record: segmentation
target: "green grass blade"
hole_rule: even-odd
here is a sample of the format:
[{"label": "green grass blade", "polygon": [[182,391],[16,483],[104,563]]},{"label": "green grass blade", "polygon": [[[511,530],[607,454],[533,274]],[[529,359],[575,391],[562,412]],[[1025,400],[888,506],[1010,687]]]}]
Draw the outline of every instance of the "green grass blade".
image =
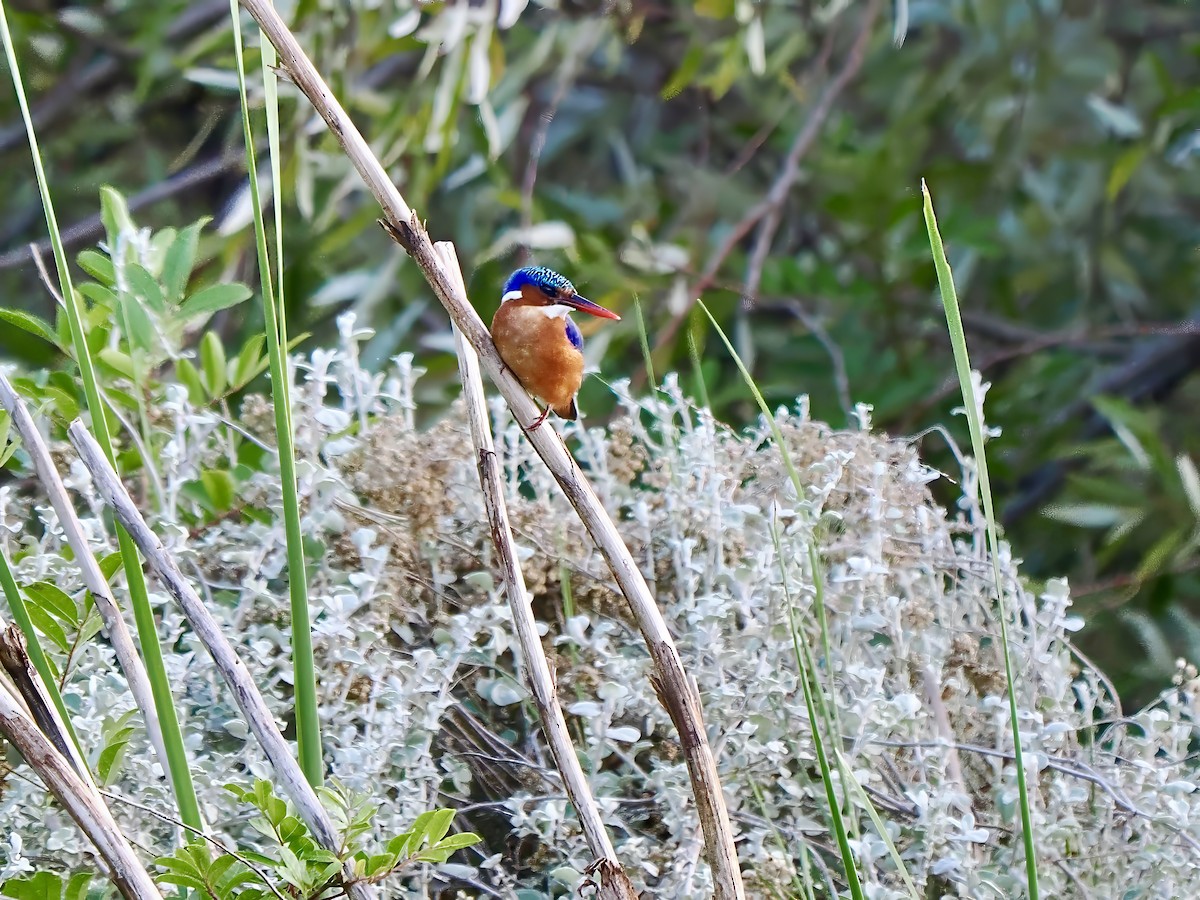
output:
[{"label": "green grass blade", "polygon": [[[161,650],[154,613],[150,603],[140,559],[132,541],[118,524],[116,530],[140,644],[160,725],[162,742],[167,756],[166,765],[172,784],[181,820],[190,827],[201,829],[203,825]],[[4,1],[0,0],[0,30],[13,84],[25,126],[73,344],[90,413],[93,433],[110,463],[117,467],[104,404],[87,344],[80,307],[82,300],[74,291],[48,184],[35,134],[7,19]]]},{"label": "green grass blade", "polygon": [[930,193],[922,179],[923,209],[954,357],[970,431],[973,452],[978,470],[979,487],[986,521],[989,549],[992,559],[1000,627],[1001,649],[1004,659],[1010,719],[1014,742],[1014,760],[1019,794],[1029,899],[1036,900],[1039,896],[1037,864],[1027,782],[1019,724],[1012,660],[1009,645],[1007,622],[1008,615],[1001,586],[996,522],[986,460],[983,430],[978,399],[975,395],[968,352],[952,274],[940,235]]},{"label": "green grass blade", "polygon": [[850,764],[840,749],[835,748],[835,753],[840,771],[843,775],[843,780],[870,818],[879,836],[884,843],[891,859],[906,887],[912,900],[921,900],[921,895],[911,877],[897,848],[891,838],[881,817],[866,792],[856,779],[848,776]]},{"label": "green grass blade", "polygon": [[[852,897],[859,900],[864,896],[852,852],[823,741],[820,724],[826,717],[818,715],[818,704],[813,695],[819,688],[807,654],[809,648],[799,640],[798,625],[785,578],[784,583],[795,653],[801,672],[801,682],[812,732],[814,746],[825,789],[830,814]],[[768,422],[799,500],[804,496],[803,485],[785,444],[777,422],[749,371],[726,334],[703,302],[698,299],[697,304],[703,310],[721,339]],[[784,562],[773,526],[781,568]]]},{"label": "green grass blade", "polygon": [[697,333],[701,325],[701,320],[694,316],[689,316],[686,334],[689,356],[693,373],[697,398],[703,409],[712,410],[703,369]]},{"label": "green grass blade", "polygon": [[651,390],[657,386],[649,341],[640,300],[635,293],[634,300],[634,305],[638,329],[640,344],[648,380]]},{"label": "green grass blade", "polygon": [[[807,643],[800,640],[799,622],[786,580],[786,565],[776,527],[772,521],[772,534],[781,569],[795,656],[801,675],[801,681],[812,729],[814,745],[837,838],[852,896],[857,898],[863,895],[850,847],[845,823],[832,781],[832,774],[820,731],[821,724],[835,741],[840,740],[840,723],[836,705],[828,702],[817,678],[817,667]],[[697,302],[721,339],[768,422],[798,498],[804,497],[803,486],[776,420],[750,373],[728,337],[702,301]],[[851,809],[850,796],[856,787],[859,799],[890,848],[893,861],[914,896],[918,896],[906,868],[882,827],[882,819],[866,794],[855,781],[836,744],[834,750],[847,807]],[[822,636],[823,650],[828,661],[832,658],[820,560],[815,546],[809,546],[809,555],[814,581],[814,608]],[[857,834],[857,821],[852,819],[850,824]]]},{"label": "green grass blade", "polygon": [[[284,340],[282,336],[283,318],[272,283],[270,257],[259,189],[253,134],[250,118],[238,1],[230,0],[243,129],[257,249],[274,409],[287,548],[292,629],[292,652],[299,760],[306,777],[313,786],[322,785],[324,771],[309,607],[291,417],[290,384]],[[273,174],[278,177],[278,130],[276,121],[271,149]],[[277,181],[275,185],[276,203],[282,186]],[[277,206],[277,227],[282,217]],[[267,47],[270,43],[264,38],[261,43]]]},{"label": "green grass blade", "polygon": [[[821,732],[821,723],[825,717],[819,714],[815,695],[821,693],[810,651],[805,641],[801,640],[800,625],[787,580],[786,561],[782,551],[776,519],[772,516],[770,529],[780,570],[794,653],[800,673],[800,681],[811,728],[812,740],[824,786],[830,815],[852,897],[859,900],[864,896],[849,841]],[[839,770],[839,781],[847,777],[845,771]],[[830,738],[835,742],[840,739],[835,731]]]}]

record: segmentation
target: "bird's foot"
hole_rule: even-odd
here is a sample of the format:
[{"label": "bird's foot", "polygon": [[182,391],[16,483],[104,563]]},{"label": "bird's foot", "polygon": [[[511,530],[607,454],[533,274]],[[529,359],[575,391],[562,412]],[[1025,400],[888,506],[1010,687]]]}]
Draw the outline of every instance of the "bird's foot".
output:
[{"label": "bird's foot", "polygon": [[531,432],[539,428],[545,421],[549,415],[552,409],[552,407],[548,405],[538,418],[526,428],[526,432]]}]

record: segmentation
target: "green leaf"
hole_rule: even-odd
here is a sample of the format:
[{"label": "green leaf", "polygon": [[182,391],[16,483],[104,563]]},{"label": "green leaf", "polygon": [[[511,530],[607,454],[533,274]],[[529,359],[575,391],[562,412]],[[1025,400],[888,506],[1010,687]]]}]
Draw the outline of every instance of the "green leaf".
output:
[{"label": "green leaf", "polygon": [[199,406],[204,405],[208,398],[204,385],[199,372],[193,364],[186,358],[178,358],[175,363],[176,379],[187,388],[190,402],[194,405]]},{"label": "green leaf", "polygon": [[63,900],[86,900],[87,895],[92,879],[92,873],[84,871],[74,874],[69,880],[63,895]]},{"label": "green leaf", "polygon": [[80,415],[80,409],[76,398],[66,391],[56,385],[47,385],[43,390],[44,395],[53,401],[55,411],[67,421],[72,421]]},{"label": "green leaf", "polygon": [[661,95],[664,100],[671,100],[692,84],[704,61],[707,46],[699,42],[690,47],[666,85],[661,89]]},{"label": "green leaf", "polygon": [[406,857],[410,854],[410,844],[415,835],[415,830],[410,830],[392,838],[387,845],[388,852]]},{"label": "green leaf", "polygon": [[152,309],[161,313],[165,308],[164,298],[161,287],[156,279],[144,267],[137,263],[129,263],[125,270],[131,292],[146,303]]},{"label": "green leaf", "polygon": [[472,846],[480,842],[483,839],[478,835],[472,832],[464,832],[448,836],[437,844],[437,849],[445,849],[456,850]]},{"label": "green leaf", "polygon": [[65,631],[56,619],[37,603],[29,603],[27,607],[27,611],[38,633],[53,643],[64,653],[69,651],[71,643]]},{"label": "green leaf", "polygon": [[[78,264],[85,272],[103,284],[110,287],[114,285],[116,280],[114,268],[111,260],[106,256],[94,250],[89,249],[81,252],[77,257]],[[82,291],[84,286],[82,285],[77,288]]]},{"label": "green leaf", "polygon": [[1111,202],[1118,196],[1141,165],[1148,153],[1148,147],[1144,144],[1138,144],[1128,149],[1121,154],[1114,163],[1110,172],[1106,188],[1107,199]]},{"label": "green leaf", "polygon": [[117,775],[127,753],[130,740],[134,733],[134,728],[126,728],[116,733],[113,737],[102,749],[97,762],[97,774],[104,785],[110,784]]},{"label": "green leaf", "polygon": [[30,876],[10,879],[5,883],[0,891],[0,896],[12,898],[19,900],[57,900],[61,897],[63,885],[61,876],[53,873],[42,871]]},{"label": "green leaf", "polygon": [[62,347],[49,322],[33,314],[15,309],[0,309],[0,320],[8,323],[48,342],[61,349]]},{"label": "green leaf", "polygon": [[78,293],[107,310],[115,310],[118,305],[118,299],[115,291],[101,284],[94,282],[85,282],[76,289]]},{"label": "green leaf", "polygon": [[204,217],[193,224],[185,228],[176,236],[167,253],[162,270],[162,281],[166,291],[166,298],[170,304],[177,304],[184,296],[186,288],[194,267],[200,232],[212,217]]},{"label": "green leaf", "polygon": [[178,316],[183,319],[190,319],[213,313],[233,306],[250,298],[253,294],[245,285],[232,283],[230,284],[217,284],[204,288],[188,297],[179,307]]},{"label": "green leaf", "polygon": [[[118,247],[122,246],[122,236],[132,237],[137,230],[132,220],[124,197],[117,189],[105,184],[100,190],[101,219],[106,231],[107,243],[110,253],[116,255]],[[127,243],[123,249],[131,250]]]},{"label": "green leaf", "polygon": [[[106,720],[102,730],[103,744],[97,763],[97,773],[104,784],[109,784],[116,776],[127,752],[130,739],[135,732],[135,727],[129,724],[137,710],[130,710],[120,716]],[[190,855],[186,856],[181,849],[174,858],[182,861],[191,859]]]},{"label": "green leaf", "polygon": [[123,316],[122,323],[127,330],[126,336],[130,347],[144,353],[152,349],[156,342],[155,327],[145,307],[136,295],[129,294],[123,294],[120,299],[120,303]]},{"label": "green leaf", "polygon": [[232,508],[235,502],[236,494],[235,482],[228,470],[220,469],[209,469],[201,472],[200,478],[210,502],[214,512],[223,512]]},{"label": "green leaf", "polygon": [[102,557],[98,561],[99,567],[107,582],[111,582],[114,577],[122,569],[122,558],[119,551],[115,551]]},{"label": "green leaf", "polygon": [[266,359],[263,354],[266,337],[261,333],[256,333],[246,340],[234,364],[232,376],[232,386],[236,389],[243,387],[259,373],[266,366]]},{"label": "green leaf", "polygon": [[373,877],[388,872],[397,865],[399,859],[396,854],[388,853],[371,855],[365,862],[364,870],[366,877]]},{"label": "green leaf", "polygon": [[[234,894],[234,890],[245,885],[265,885],[264,881],[254,872],[239,862],[237,866],[232,867],[228,873],[222,878],[214,877],[210,874],[219,895],[223,897],[238,896],[242,900],[248,895],[243,893]],[[222,857],[229,859],[233,857]]]},{"label": "green leaf", "polygon": [[16,440],[10,440],[11,434],[11,418],[7,411],[0,410],[0,467],[4,466],[11,457],[19,445]]},{"label": "green leaf", "polygon": [[223,393],[227,384],[227,364],[225,351],[220,338],[215,331],[209,330],[204,333],[200,343],[200,354],[205,382],[209,396],[217,397]]},{"label": "green leaf", "polygon": [[445,836],[449,829],[454,817],[454,811],[450,809],[438,809],[423,813],[415,820],[413,827],[414,834],[413,847],[419,847],[424,843],[435,844]]},{"label": "green leaf", "polygon": [[171,884],[195,890],[201,893],[207,889],[203,878],[189,874],[170,872],[170,873],[158,875],[155,880],[161,884]]},{"label": "green leaf", "polygon": [[108,367],[115,373],[120,376],[136,382],[135,370],[132,358],[127,354],[113,347],[103,347],[96,356],[96,361]]},{"label": "green leaf", "polygon": [[103,626],[103,620],[96,608],[91,608],[80,626],[77,635],[77,642],[82,645],[90,641],[95,635],[99,633]]},{"label": "green leaf", "polygon": [[75,626],[79,624],[81,615],[76,602],[56,585],[48,582],[35,582],[26,586],[25,591],[31,602],[36,604],[68,625]]},{"label": "green leaf", "polygon": [[420,861],[432,864],[441,864],[446,862],[453,851],[436,848],[429,848],[418,854],[417,859]]}]

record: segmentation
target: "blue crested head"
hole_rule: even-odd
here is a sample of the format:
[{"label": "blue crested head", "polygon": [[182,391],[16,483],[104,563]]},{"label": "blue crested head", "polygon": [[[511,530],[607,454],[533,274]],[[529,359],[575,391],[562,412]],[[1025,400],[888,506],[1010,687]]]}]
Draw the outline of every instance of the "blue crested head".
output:
[{"label": "blue crested head", "polygon": [[537,266],[518,269],[509,276],[503,288],[503,296],[507,298],[512,294],[518,294],[525,286],[531,286],[539,290],[550,300],[556,300],[562,297],[571,297],[576,295],[575,287],[566,277],[547,267]]}]

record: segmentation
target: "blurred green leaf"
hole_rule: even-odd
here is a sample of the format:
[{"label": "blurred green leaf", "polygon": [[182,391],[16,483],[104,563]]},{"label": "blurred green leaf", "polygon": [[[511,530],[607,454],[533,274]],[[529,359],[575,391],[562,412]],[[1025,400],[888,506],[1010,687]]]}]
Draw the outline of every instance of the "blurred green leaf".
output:
[{"label": "blurred green leaf", "polygon": [[188,320],[229,308],[243,302],[251,297],[252,293],[244,284],[217,284],[204,288],[188,297],[179,308],[178,317]]}]

